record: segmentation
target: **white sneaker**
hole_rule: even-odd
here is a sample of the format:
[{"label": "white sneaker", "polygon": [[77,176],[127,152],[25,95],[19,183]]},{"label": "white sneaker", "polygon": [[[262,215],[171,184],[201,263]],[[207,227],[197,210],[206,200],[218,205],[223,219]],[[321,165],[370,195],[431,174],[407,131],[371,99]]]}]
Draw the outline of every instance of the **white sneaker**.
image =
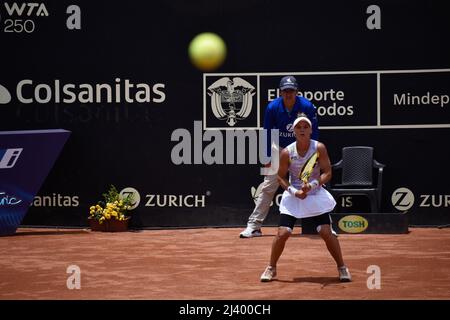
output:
[{"label": "white sneaker", "polygon": [[339,274],[339,278],[341,282],[351,282],[352,280],[352,278],[348,268],[345,266],[341,267],[339,267],[338,270]]},{"label": "white sneaker", "polygon": [[276,277],[277,271],[276,273],[276,268],[271,267],[273,266],[268,266],[263,273],[260,278],[261,282],[268,282],[272,281],[272,279]]},{"label": "white sneaker", "polygon": [[248,227],[245,230],[240,233],[240,238],[245,238],[258,237],[262,236],[262,233],[260,229],[255,229]]}]

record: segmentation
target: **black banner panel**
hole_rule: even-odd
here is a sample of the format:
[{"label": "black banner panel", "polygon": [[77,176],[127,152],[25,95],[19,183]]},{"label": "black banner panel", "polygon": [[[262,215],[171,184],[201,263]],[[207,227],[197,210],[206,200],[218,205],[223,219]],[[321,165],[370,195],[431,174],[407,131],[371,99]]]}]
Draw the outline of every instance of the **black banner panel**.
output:
[{"label": "black banner panel", "polygon": [[[23,221],[23,225],[88,226],[89,209],[113,183],[123,195],[134,193],[131,227],[245,226],[261,188],[264,158],[262,129],[267,104],[279,96],[280,77],[293,74],[299,82],[299,94],[311,100],[317,108],[321,142],[326,144],[332,163],[339,161],[345,146],[372,146],[376,160],[384,164],[381,206],[382,213],[405,213],[410,225],[450,225],[449,154],[446,150],[450,136],[450,12],[445,1],[345,1],[293,1],[287,8],[276,1],[189,1],[171,0],[162,2],[52,1],[0,1],[1,70],[0,75],[0,130],[66,129],[71,135]],[[222,65],[202,71],[191,63],[188,49],[192,39],[202,32],[213,32],[222,38],[226,46],[226,55]],[[350,195],[337,199],[336,213],[368,213],[368,199]],[[279,188],[265,224],[277,224],[281,194]],[[0,206],[12,205],[0,197]]]},{"label": "black banner panel", "polygon": [[450,104],[449,86],[450,82],[450,71],[439,71],[435,72],[391,73],[381,75],[381,103],[383,107],[382,112],[382,120],[383,124],[392,125],[427,125],[439,127],[450,123],[450,115],[448,111]]}]

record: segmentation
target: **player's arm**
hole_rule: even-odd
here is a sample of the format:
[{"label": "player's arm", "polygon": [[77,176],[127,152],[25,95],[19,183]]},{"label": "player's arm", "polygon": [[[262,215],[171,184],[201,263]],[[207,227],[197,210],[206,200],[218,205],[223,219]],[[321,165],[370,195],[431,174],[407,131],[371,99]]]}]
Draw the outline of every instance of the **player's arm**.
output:
[{"label": "player's arm", "polygon": [[278,172],[278,176],[277,176],[279,183],[284,190],[287,190],[290,185],[290,184],[287,179],[287,175],[289,167],[289,153],[287,149],[283,149],[280,154],[280,160]]},{"label": "player's arm", "polygon": [[300,193],[301,192],[292,186],[291,186],[287,178],[287,176],[289,168],[289,153],[287,149],[285,149],[287,148],[283,149],[280,155],[280,160],[278,172],[278,176],[277,176],[280,186],[291,194],[297,197],[304,198],[299,196]]},{"label": "player's arm", "polygon": [[321,173],[318,180],[314,180],[310,181],[306,184],[303,185],[301,191],[307,193],[312,190],[317,188],[331,180],[332,175],[332,171],[331,164],[327,151],[326,147],[323,143],[319,142],[317,146],[317,152],[319,153],[318,162],[319,167]]},{"label": "player's arm", "polygon": [[317,149],[319,153],[319,162],[320,170],[321,174],[319,180],[319,185],[322,185],[330,181],[332,177],[332,169],[331,164],[326,147],[323,143],[319,142],[317,148]]}]

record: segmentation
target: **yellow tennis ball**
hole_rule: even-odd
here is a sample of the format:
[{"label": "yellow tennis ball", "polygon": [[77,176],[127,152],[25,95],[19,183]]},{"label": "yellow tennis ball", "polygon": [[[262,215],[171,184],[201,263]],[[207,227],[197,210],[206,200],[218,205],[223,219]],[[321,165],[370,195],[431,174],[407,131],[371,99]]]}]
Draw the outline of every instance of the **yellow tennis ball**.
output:
[{"label": "yellow tennis ball", "polygon": [[224,61],[226,57],[227,49],[225,43],[220,36],[214,33],[205,32],[198,35],[191,40],[188,51],[191,62],[198,68],[203,71],[212,71],[218,68]]}]

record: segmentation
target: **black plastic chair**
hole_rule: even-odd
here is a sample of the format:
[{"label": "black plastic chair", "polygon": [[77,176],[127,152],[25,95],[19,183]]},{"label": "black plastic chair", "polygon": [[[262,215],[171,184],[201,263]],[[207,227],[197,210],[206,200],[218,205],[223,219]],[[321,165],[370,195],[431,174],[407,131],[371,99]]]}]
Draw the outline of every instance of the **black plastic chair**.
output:
[{"label": "black plastic chair", "polygon": [[[373,159],[373,147],[363,146],[352,146],[342,148],[342,159],[337,163],[332,165],[333,171],[340,169],[342,170],[341,179],[341,183],[332,185],[327,188],[336,199],[343,195],[364,195],[368,197],[370,201],[371,213],[378,213],[381,207],[382,177],[383,169],[385,165],[380,163]],[[376,184],[373,180],[373,173],[374,169],[378,169],[378,174]]]}]

